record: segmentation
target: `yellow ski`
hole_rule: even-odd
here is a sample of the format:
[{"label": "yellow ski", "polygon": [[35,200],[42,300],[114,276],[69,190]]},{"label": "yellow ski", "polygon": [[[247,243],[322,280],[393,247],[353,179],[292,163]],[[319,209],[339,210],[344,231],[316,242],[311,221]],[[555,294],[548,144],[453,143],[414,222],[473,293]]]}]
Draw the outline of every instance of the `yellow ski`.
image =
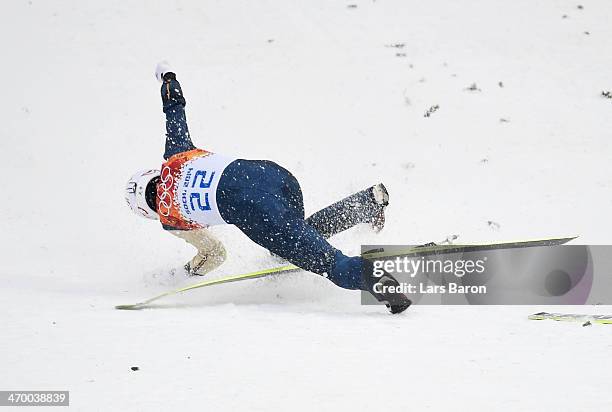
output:
[{"label": "yellow ski", "polygon": [[184,292],[190,290],[209,286],[238,281],[263,277],[273,274],[299,270],[298,266],[290,265],[269,269],[217,279],[203,281],[189,286],[166,292],[141,302],[133,304],[119,305],[115,306],[116,309],[125,310],[135,310],[140,309],[155,301],[164,297]]}]

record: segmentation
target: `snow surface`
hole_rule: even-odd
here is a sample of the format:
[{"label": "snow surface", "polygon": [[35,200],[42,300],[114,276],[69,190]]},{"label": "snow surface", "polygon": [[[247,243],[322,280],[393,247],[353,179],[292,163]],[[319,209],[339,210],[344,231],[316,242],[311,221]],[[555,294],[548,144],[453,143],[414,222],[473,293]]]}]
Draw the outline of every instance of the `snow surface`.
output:
[{"label": "snow surface", "polygon": [[[70,1],[12,0],[4,3],[0,18],[2,98],[2,217],[0,390],[70,390],[73,410],[484,410],[611,410],[611,327],[527,321],[526,315],[542,309],[588,313],[610,313],[611,307],[413,307],[402,316],[389,316],[381,307],[361,307],[358,293],[342,290],[308,272],[204,289],[164,300],[155,308],[134,312],[114,311],[115,304],[131,303],[194,281],[168,275],[194,253],[181,241],[162,232],[157,223],[135,218],[125,206],[122,192],[126,179],[137,169],[160,165],[165,132],[158,87],[152,72],[157,60],[170,59],[186,92],[191,133],[200,147],[248,158],[270,158],[292,170],[301,182],[309,212],[381,180],[391,191],[387,228],[378,236],[361,227],[334,238],[334,245],[356,254],[361,243],[414,244],[457,234],[464,243],[578,234],[584,244],[610,243],[612,101],[600,93],[612,89],[612,3],[606,0],[326,1]],[[216,275],[240,273],[272,265],[266,253],[230,226],[214,230],[228,247],[229,259]],[[423,115],[434,105],[440,106],[428,118]]]}]

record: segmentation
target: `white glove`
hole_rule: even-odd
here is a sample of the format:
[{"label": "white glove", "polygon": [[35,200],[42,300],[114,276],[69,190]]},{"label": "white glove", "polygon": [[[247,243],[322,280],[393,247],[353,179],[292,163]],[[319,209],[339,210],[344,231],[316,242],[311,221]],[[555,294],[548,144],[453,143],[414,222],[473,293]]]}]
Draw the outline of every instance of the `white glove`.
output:
[{"label": "white glove", "polygon": [[155,76],[157,80],[161,83],[163,83],[163,77],[165,73],[173,71],[170,65],[166,60],[161,60],[157,65],[155,71]]}]

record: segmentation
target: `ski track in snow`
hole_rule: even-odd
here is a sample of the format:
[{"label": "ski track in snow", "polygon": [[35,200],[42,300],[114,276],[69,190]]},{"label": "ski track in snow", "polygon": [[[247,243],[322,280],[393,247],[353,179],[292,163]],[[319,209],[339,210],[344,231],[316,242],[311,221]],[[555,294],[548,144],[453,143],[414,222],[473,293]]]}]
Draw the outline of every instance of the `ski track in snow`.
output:
[{"label": "ski track in snow", "polygon": [[[176,68],[188,101],[187,114],[194,142],[200,147],[241,157],[273,159],[293,171],[301,183],[309,212],[381,180],[392,194],[385,230],[378,236],[361,227],[334,238],[334,245],[356,254],[361,243],[413,244],[439,240],[456,233],[465,243],[579,234],[585,244],[608,244],[612,186],[609,163],[612,102],[600,94],[611,89],[612,3],[603,0],[481,1],[265,1],[97,2],[23,0],[4,5],[0,33],[4,39],[1,149],[3,154],[2,258],[0,390],[71,390],[71,407],[76,410],[402,410],[609,410],[612,402],[606,386],[610,376],[610,326],[528,321],[526,316],[539,310],[610,314],[611,307],[414,307],[401,316],[388,316],[382,307],[361,307],[357,293],[341,290],[316,275],[301,273],[201,289],[163,300],[148,310],[114,311],[115,304],[136,302],[188,282],[168,275],[192,256],[189,247],[161,231],[157,223],[135,218],[125,206],[121,189],[135,169],[160,165],[165,133],[159,91],[152,73],[156,61],[168,58]],[[242,273],[273,265],[267,254],[230,226],[214,229],[227,246],[229,257],[218,275]]]}]

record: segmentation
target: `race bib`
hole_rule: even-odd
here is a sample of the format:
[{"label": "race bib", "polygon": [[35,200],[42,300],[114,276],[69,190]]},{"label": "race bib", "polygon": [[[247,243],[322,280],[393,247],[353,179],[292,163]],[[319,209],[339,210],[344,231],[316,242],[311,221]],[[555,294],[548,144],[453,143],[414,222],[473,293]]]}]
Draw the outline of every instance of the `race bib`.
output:
[{"label": "race bib", "polygon": [[221,216],[217,205],[216,192],[220,178],[225,168],[235,159],[211,153],[205,156],[197,157],[183,164],[175,194],[177,203],[181,214],[184,219],[205,226],[217,225],[226,223]]}]

